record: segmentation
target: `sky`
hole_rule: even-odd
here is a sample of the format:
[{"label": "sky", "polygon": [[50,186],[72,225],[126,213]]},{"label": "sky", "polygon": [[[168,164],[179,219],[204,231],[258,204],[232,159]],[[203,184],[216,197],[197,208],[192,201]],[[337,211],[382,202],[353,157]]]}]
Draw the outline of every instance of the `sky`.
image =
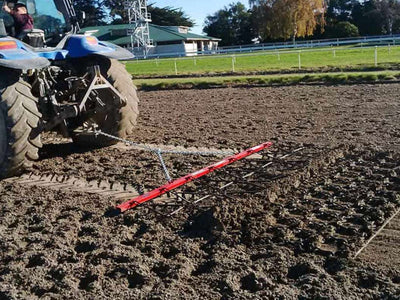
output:
[{"label": "sky", "polygon": [[[238,0],[147,0],[147,4],[153,3],[159,7],[163,7],[170,6],[174,8],[181,8],[186,14],[190,18],[195,21],[196,25],[191,31],[198,34],[202,34],[202,29],[204,26],[204,22],[207,16],[207,15],[211,15],[233,2],[238,2]],[[239,1],[246,5],[248,4],[248,0]]]}]

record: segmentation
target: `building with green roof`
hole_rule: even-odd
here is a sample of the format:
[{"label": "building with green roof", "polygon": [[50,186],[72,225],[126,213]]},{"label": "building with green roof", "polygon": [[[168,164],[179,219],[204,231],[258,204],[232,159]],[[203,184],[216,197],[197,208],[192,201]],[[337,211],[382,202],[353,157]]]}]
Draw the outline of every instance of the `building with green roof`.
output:
[{"label": "building with green roof", "polygon": [[[150,37],[153,45],[148,52],[148,56],[192,56],[201,51],[212,51],[217,50],[220,39],[202,35],[195,34],[190,32],[188,27],[180,26],[160,26],[152,24],[149,24]],[[123,47],[132,49],[133,42],[130,34],[132,25],[126,24],[120,24],[118,25],[113,25],[83,28],[80,32],[97,37],[99,40],[113,43]]]}]

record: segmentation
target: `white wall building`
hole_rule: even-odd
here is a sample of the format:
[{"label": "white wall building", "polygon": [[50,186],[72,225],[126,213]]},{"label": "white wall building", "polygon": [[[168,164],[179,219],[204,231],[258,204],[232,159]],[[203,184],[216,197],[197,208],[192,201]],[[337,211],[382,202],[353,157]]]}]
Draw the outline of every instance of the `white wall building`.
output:
[{"label": "white wall building", "polygon": [[[198,52],[209,51],[213,51],[217,50],[220,39],[196,34],[190,32],[188,27],[180,26],[160,26],[149,23],[150,37],[153,42],[153,46],[148,50],[148,55],[171,56],[193,56],[198,54]],[[100,40],[111,42],[118,45],[126,48],[130,48],[131,42],[131,37],[129,34],[129,24],[122,24],[118,25],[113,25],[94,27],[83,28],[81,31],[85,32],[97,37]]]}]

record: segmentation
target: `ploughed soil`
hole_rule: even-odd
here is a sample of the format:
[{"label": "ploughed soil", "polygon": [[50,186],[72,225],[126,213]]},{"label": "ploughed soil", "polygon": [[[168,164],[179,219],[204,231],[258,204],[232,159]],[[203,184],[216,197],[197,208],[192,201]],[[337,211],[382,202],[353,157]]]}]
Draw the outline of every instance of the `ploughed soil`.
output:
[{"label": "ploughed soil", "polygon": [[[382,85],[308,86],[161,91],[140,93],[140,116],[137,131],[129,139],[139,143],[240,150],[267,141],[272,141],[275,145],[261,157],[245,160],[181,189],[192,204],[172,216],[163,215],[178,207],[165,206],[166,200],[142,205],[117,217],[108,214],[121,199],[102,193],[87,193],[84,188],[76,190],[19,180],[0,181],[0,299],[76,299],[335,299],[400,299],[399,218],[395,217],[376,239],[357,256],[357,252],[365,243],[400,207],[400,84]],[[166,183],[155,154],[120,146],[94,150],[78,148],[66,140],[57,140],[49,134],[43,137],[46,144],[41,152],[41,158],[31,170],[31,174],[77,178],[87,182],[111,182],[126,183],[147,190]],[[169,155],[164,156],[171,175],[174,179],[220,159],[216,157]],[[212,196],[193,205],[191,194],[198,198],[208,194]],[[245,177],[251,171],[258,171],[252,176]]]}]

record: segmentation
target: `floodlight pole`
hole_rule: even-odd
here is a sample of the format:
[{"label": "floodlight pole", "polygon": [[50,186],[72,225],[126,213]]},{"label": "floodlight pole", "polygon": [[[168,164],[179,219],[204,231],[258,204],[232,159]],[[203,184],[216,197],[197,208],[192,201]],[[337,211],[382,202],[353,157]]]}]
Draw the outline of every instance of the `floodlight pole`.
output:
[{"label": "floodlight pole", "polygon": [[144,56],[146,56],[151,46],[153,46],[153,42],[150,37],[149,23],[151,22],[151,16],[148,12],[147,5],[147,0],[128,0],[124,1],[125,10],[127,10],[129,21],[130,26],[127,32],[131,39],[131,44],[132,52],[135,48],[138,50],[142,48]]}]

